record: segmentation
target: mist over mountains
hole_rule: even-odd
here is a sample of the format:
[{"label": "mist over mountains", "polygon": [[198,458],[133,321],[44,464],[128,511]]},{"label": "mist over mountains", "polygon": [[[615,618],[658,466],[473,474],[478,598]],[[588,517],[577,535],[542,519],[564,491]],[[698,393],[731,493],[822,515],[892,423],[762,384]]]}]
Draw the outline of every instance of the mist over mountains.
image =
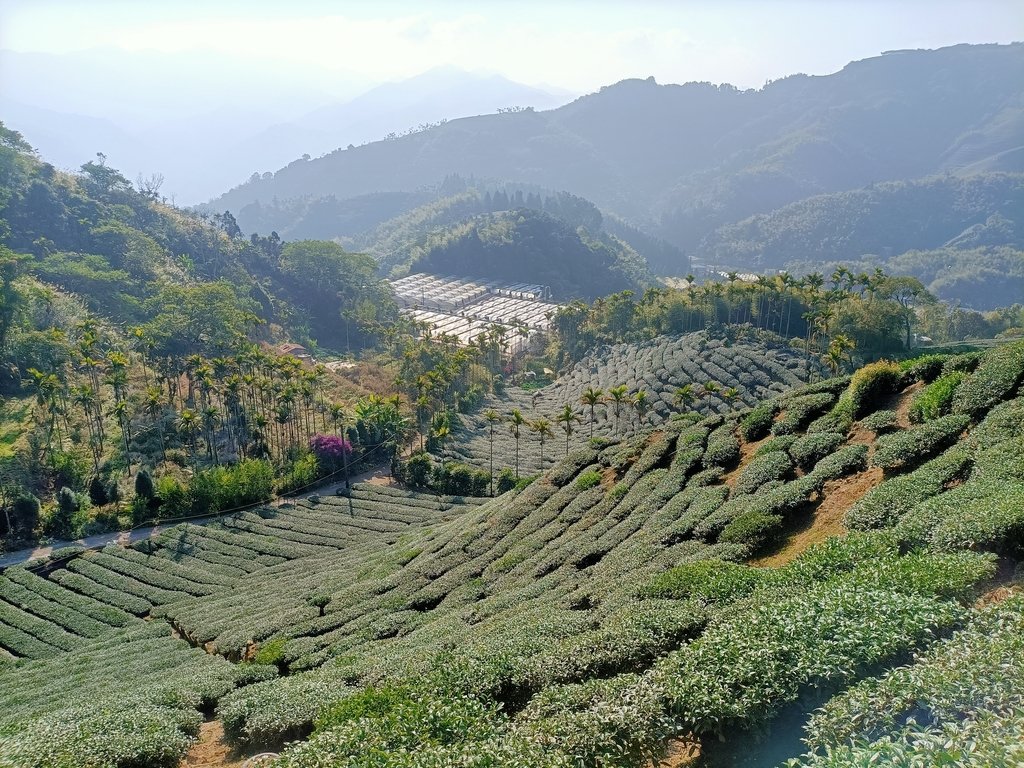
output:
[{"label": "mist over mountains", "polygon": [[[278,168],[303,155],[317,156],[352,143],[356,145],[446,119],[488,113],[512,106],[555,107],[569,101],[574,94],[557,88],[535,88],[495,74],[439,66],[410,79],[373,85],[340,73],[333,77],[311,72],[304,78],[253,63],[241,70],[234,60],[205,57],[197,60],[174,54],[123,53],[115,59],[100,50],[61,55],[0,51],[0,108],[5,124],[32,138],[33,145],[56,166],[75,169],[101,152],[129,178],[161,172],[166,178],[163,193],[180,204],[197,204],[252,176]],[[97,99],[95,83],[107,84]]]}]

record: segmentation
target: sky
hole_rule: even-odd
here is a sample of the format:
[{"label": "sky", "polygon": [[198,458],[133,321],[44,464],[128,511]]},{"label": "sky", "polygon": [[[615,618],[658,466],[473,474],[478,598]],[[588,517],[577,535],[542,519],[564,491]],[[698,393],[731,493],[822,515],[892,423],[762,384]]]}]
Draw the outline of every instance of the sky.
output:
[{"label": "sky", "polygon": [[713,81],[751,88],[791,73],[824,74],[838,70],[847,62],[897,48],[938,47],[963,42],[1007,42],[1024,39],[1024,4],[1018,0],[791,0],[776,2],[749,0],[658,1],[559,0],[504,2],[437,0],[426,2],[205,2],[9,0],[0,4],[0,49],[64,54],[98,48],[110,54],[152,52],[245,62],[254,74],[269,68],[302,74],[309,86],[335,93],[408,77],[439,65],[500,72],[514,80],[584,93],[626,77],[654,75],[659,82]]},{"label": "sky", "polygon": [[[406,80],[430,70],[502,77],[545,91],[545,98],[516,104],[547,109],[626,78],[654,76],[659,83],[714,82],[752,89],[793,73],[827,75],[854,61],[895,49],[940,47],[960,43],[1005,43],[1024,40],[1024,0],[390,0],[269,2],[261,0],[0,0],[0,121],[22,132],[41,155],[60,167],[74,169],[101,151],[130,178],[159,171],[167,176],[167,188],[188,204],[206,199],[258,172],[273,171],[304,154],[318,155],[338,147],[365,142],[424,123],[497,110],[479,83],[471,94],[463,82],[460,100],[438,98],[419,81],[369,109],[365,100],[339,119],[348,101],[381,84]],[[333,109],[329,130],[310,123],[323,107]]]}]

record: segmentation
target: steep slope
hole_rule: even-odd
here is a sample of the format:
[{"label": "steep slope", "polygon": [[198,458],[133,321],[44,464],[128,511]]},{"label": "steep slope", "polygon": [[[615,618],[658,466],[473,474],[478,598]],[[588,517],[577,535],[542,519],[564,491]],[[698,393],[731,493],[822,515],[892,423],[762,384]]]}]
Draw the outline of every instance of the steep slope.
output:
[{"label": "steep slope", "polygon": [[[861,748],[876,740],[903,744],[903,755],[928,755],[933,742],[915,737],[905,715],[915,713],[918,726],[969,741],[979,729],[993,756],[1019,733],[1022,605],[1013,597],[994,607],[975,606],[1001,572],[1006,595],[1021,551],[1024,343],[977,355],[869,365],[849,378],[828,380],[732,415],[684,420],[624,442],[596,441],[577,450],[532,484],[479,505],[452,506],[457,500],[357,487],[352,498],[313,499],[290,508],[229,518],[224,529],[171,529],[153,546],[70,558],[45,579],[14,570],[8,581],[57,601],[76,599],[52,587],[58,580],[101,603],[120,594],[77,578],[117,579],[157,598],[156,588],[187,592],[152,611],[208,650],[233,658],[254,655],[256,663],[231,664],[160,634],[161,621],[130,621],[99,647],[52,631],[50,658],[0,661],[0,682],[12,693],[0,733],[0,756],[23,766],[86,753],[121,767],[145,753],[152,765],[173,766],[199,725],[199,707],[212,708],[235,743],[285,747],[275,766],[357,765],[370,750],[380,766],[472,765],[647,766],[673,736],[697,740],[717,764],[772,765],[806,750],[797,722],[834,698],[812,721],[810,747]],[[780,545],[795,526],[814,517],[833,483],[882,469],[885,479],[849,509],[845,523],[860,532],[819,543],[779,568],[756,568],[743,561]],[[39,605],[31,610],[68,624],[79,615]],[[58,679],[71,692],[58,712],[51,701]],[[889,409],[896,398],[915,419],[911,425]],[[140,662],[149,646],[160,667],[145,669]],[[838,765],[822,752],[806,759],[812,765]],[[388,519],[380,538],[354,530],[373,528]],[[121,695],[113,716],[99,705]],[[71,715],[80,718],[75,730],[61,727]],[[254,561],[254,551],[277,561]]]}]

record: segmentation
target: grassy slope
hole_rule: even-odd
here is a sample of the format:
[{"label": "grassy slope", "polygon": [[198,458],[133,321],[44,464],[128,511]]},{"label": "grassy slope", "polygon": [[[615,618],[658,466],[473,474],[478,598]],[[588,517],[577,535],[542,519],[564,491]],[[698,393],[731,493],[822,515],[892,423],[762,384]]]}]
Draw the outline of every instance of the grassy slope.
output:
[{"label": "grassy slope", "polygon": [[[152,554],[113,551],[72,560],[49,578],[108,602],[134,590],[123,612],[167,617],[192,642],[235,659],[254,656],[258,664],[233,665],[209,655],[209,669],[185,683],[170,647],[160,672],[134,671],[106,684],[112,696],[122,687],[146,705],[138,714],[167,749],[173,766],[186,734],[195,732],[195,702],[186,696],[172,709],[149,687],[163,680],[177,691],[201,688],[236,741],[270,744],[309,734],[316,719],[330,713],[311,740],[289,749],[280,766],[351,765],[348,756],[372,750],[383,765],[469,764],[465,755],[491,756],[491,765],[639,765],[677,733],[702,739],[710,760],[730,760],[715,736],[724,732],[757,765],[801,751],[790,723],[860,678],[869,681],[957,628],[984,620],[971,604],[997,574],[995,552],[1010,582],[1024,521],[1020,500],[1024,345],[990,351],[947,404],[956,414],[911,427],[902,413],[937,367],[920,367],[858,406],[857,421],[841,422],[850,393],[840,396],[845,381],[787,393],[767,407],[768,419],[713,416],[691,427],[680,423],[618,443],[581,446],[527,489],[476,505],[401,492],[360,489],[353,500],[322,498],[271,514],[235,516],[222,530],[169,531]],[[102,665],[104,654],[65,624],[59,632],[4,609],[0,629],[20,623],[37,642],[6,632],[40,661],[0,662],[2,682],[17,698],[0,723],[0,763],[39,765],[40,736],[73,754],[80,736],[59,730],[38,688],[48,669]],[[866,531],[795,551],[792,531],[817,519],[837,486],[870,477],[844,522]],[[984,730],[990,740],[1020,727],[1020,702],[1008,693],[996,714],[975,705],[964,721],[935,714],[927,728]],[[857,737],[905,742],[897,704],[878,695],[870,700],[882,725]],[[138,635],[136,620],[103,636],[110,643],[173,642]],[[774,729],[775,754],[743,741],[747,728]],[[742,563],[781,549],[788,556],[758,569]],[[1008,600],[1003,621],[1020,621],[1021,605]],[[977,685],[992,685],[1002,666],[989,665]],[[846,739],[816,725],[818,744]],[[1014,665],[1023,663],[1018,646],[1005,651]],[[888,426],[872,412],[895,408]],[[55,608],[35,607],[57,626]],[[932,685],[921,696],[949,696]],[[970,500],[972,517],[955,515]],[[368,684],[391,686],[359,693]]]}]

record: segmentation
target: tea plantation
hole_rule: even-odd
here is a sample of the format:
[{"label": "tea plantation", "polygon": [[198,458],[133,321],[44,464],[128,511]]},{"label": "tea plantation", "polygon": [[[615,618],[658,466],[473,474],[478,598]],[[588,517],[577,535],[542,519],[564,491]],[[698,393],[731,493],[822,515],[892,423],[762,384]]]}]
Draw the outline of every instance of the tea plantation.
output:
[{"label": "tea plantation", "polygon": [[[1016,765],[1024,758],[1024,596],[1017,564],[1024,545],[1024,342],[976,356],[868,366],[850,377],[829,379],[764,400],[771,381],[730,412],[669,419],[620,439],[581,439],[537,480],[493,499],[462,499],[357,485],[349,496],[325,496],[232,516],[215,526],[179,526],[138,545],[70,555],[34,569],[9,568],[0,579],[0,766],[178,766],[204,719],[217,719],[237,749],[279,751],[273,766],[648,766],[680,743],[699,750],[704,765]],[[742,368],[739,345],[713,351]],[[681,364],[667,362],[672,377],[695,379]]]},{"label": "tea plantation", "polygon": [[[460,417],[462,422],[444,450],[451,458],[474,466],[489,467],[492,431],[484,415],[489,407],[505,418],[517,408],[528,421],[542,416],[551,421],[554,433],[544,447],[544,469],[566,455],[566,448],[584,444],[592,435],[618,439],[664,424],[675,415],[694,411],[702,414],[729,413],[744,405],[751,406],[807,382],[807,362],[800,351],[775,342],[750,339],[732,341],[699,332],[675,336],[664,336],[639,344],[618,344],[597,349],[548,386],[530,391],[511,386],[501,397],[489,396],[480,411]],[[519,442],[520,475],[532,475],[542,469],[539,438],[524,425]],[[506,424],[494,429],[494,470],[515,467],[516,442]],[[563,426],[557,422],[558,413],[568,404],[577,417],[567,442]],[[592,410],[581,399],[588,389],[600,390],[602,399]],[[618,407],[609,396],[613,388],[624,387],[624,399]],[[639,392],[645,392],[646,406],[642,414],[632,402]],[[810,368],[818,379],[824,373],[820,364],[814,359]]]}]

